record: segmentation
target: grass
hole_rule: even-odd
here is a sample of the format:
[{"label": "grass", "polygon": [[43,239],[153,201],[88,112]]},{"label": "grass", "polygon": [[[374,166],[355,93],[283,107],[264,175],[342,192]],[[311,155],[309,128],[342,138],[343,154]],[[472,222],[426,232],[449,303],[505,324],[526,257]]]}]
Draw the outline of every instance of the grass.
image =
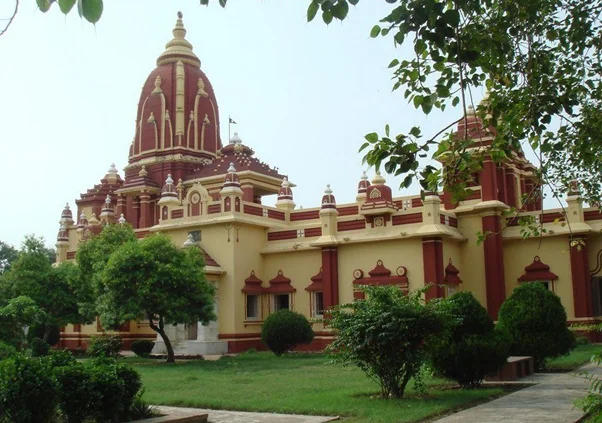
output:
[{"label": "grass", "polygon": [[589,363],[593,354],[597,352],[602,352],[602,345],[598,344],[580,344],[568,355],[557,358],[549,361],[546,366],[547,370],[555,371],[570,371]]},{"label": "grass", "polygon": [[430,386],[427,395],[419,395],[411,385],[402,400],[382,400],[378,398],[379,387],[356,368],[330,364],[325,356],[316,354],[295,354],[278,358],[269,353],[252,353],[231,357],[224,357],[217,361],[193,361],[170,364],[149,359],[131,358],[126,360],[141,374],[145,390],[144,400],[152,404],[205,408],[321,415],[344,415],[346,423],[414,422],[479,403],[504,394],[504,389],[496,387],[467,390],[456,389],[453,383],[439,379],[429,379],[425,381]]}]

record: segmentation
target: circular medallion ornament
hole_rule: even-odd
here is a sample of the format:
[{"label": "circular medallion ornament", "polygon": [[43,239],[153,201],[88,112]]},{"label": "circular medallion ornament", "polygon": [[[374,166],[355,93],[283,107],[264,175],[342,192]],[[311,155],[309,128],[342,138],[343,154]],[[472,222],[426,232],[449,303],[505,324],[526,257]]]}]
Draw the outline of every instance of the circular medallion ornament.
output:
[{"label": "circular medallion ornament", "polygon": [[396,274],[399,276],[406,276],[407,270],[404,266],[399,266],[396,270]]},{"label": "circular medallion ornament", "polygon": [[355,279],[359,279],[363,278],[363,271],[361,269],[357,269],[353,271],[353,276]]},{"label": "circular medallion ornament", "polygon": [[198,204],[200,201],[200,196],[198,192],[196,192],[191,195],[191,203],[194,204]]},{"label": "circular medallion ornament", "polygon": [[375,218],[374,223],[375,227],[383,227],[384,225],[384,219],[381,217],[377,217],[379,218]]}]

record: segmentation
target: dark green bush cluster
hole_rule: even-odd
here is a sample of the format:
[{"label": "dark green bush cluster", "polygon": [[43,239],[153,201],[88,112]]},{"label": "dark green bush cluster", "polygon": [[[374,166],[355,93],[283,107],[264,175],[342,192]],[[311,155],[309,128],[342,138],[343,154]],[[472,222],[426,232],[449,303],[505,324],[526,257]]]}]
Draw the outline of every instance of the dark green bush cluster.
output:
[{"label": "dark green bush cluster", "polygon": [[314,333],[308,320],[301,314],[288,310],[284,309],[270,315],[265,321],[262,327],[261,338],[265,345],[278,356],[283,354],[298,344],[308,344],[314,339]]},{"label": "dark green bush cluster", "polygon": [[131,343],[131,350],[138,356],[144,357],[148,357],[152,351],[154,347],[154,342],[147,340],[138,340]]},{"label": "dark green bush cluster", "polygon": [[51,346],[57,345],[60,340],[60,330],[59,326],[55,325],[48,325],[41,324],[30,327],[27,333],[27,341],[30,345],[35,337],[43,340],[46,330],[48,330],[48,335],[46,343]]},{"label": "dark green bush cluster", "polygon": [[474,297],[471,292],[461,292],[443,300],[440,305],[440,310],[446,318],[446,331],[434,341],[431,347],[431,360],[435,369],[445,377],[455,380],[464,388],[474,388],[479,386],[487,373],[496,371],[504,365],[509,354],[504,336],[494,329],[494,323],[483,306]]},{"label": "dark green bush cluster", "polygon": [[33,338],[30,344],[31,352],[31,356],[34,357],[42,357],[47,355],[49,351],[50,347],[47,343],[42,340],[42,339],[36,337],[34,338]]},{"label": "dark green bush cluster", "polygon": [[0,361],[4,359],[12,356],[16,354],[17,351],[16,348],[9,344],[2,342],[0,342]]},{"label": "dark green bush cluster", "polygon": [[87,354],[94,357],[118,357],[121,350],[123,346],[123,342],[121,338],[117,335],[100,335],[98,336],[93,336],[88,343]]},{"label": "dark green bush cluster", "polygon": [[544,367],[547,359],[568,354],[576,345],[575,335],[569,329],[566,324],[567,316],[559,297],[539,283],[526,283],[515,289],[512,295],[503,304],[499,312],[498,329],[507,335],[509,340],[510,354],[520,356],[533,356],[537,370]]},{"label": "dark green bush cluster", "polygon": [[82,423],[86,421],[94,421],[98,423],[110,423],[130,420],[135,417],[132,412],[142,408],[139,395],[142,385],[138,373],[127,365],[118,363],[113,358],[97,358],[85,365],[75,360],[70,353],[63,351],[51,351],[48,356],[41,358],[33,358],[17,354],[0,362],[0,422],[23,423],[48,423],[56,421],[58,411],[67,423]]}]

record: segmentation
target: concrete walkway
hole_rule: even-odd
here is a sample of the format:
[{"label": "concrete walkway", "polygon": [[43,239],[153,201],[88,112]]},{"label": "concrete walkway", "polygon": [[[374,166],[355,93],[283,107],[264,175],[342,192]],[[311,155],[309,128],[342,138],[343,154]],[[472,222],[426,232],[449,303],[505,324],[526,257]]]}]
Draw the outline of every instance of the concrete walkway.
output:
[{"label": "concrete walkway", "polygon": [[502,422],[525,423],[573,423],[578,421],[583,415],[582,411],[573,407],[573,400],[585,396],[591,383],[577,373],[587,370],[602,377],[602,369],[593,365],[586,365],[574,373],[556,374],[536,374],[530,379],[524,379],[520,381],[531,381],[538,384],[518,391],[492,401],[443,418],[436,421],[438,423],[495,423]]},{"label": "concrete walkway", "polygon": [[191,409],[176,407],[158,406],[159,412],[166,412],[176,415],[186,416],[187,411],[197,413],[199,412],[208,414],[208,423],[324,423],[338,420],[338,417],[313,416],[282,414],[246,412],[239,412],[220,410],[198,409]]}]

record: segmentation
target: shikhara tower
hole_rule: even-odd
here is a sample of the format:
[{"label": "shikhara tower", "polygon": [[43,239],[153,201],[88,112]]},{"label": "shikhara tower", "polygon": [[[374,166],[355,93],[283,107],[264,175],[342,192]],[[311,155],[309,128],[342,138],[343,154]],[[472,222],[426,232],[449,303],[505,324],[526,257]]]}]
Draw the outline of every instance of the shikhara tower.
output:
[{"label": "shikhara tower", "polygon": [[[540,188],[533,167],[519,151],[499,165],[486,158],[483,169],[475,174],[469,198],[456,204],[446,192],[394,198],[384,176],[377,173],[371,180],[365,173],[358,180],[336,189],[357,189],[355,203],[337,204],[333,187],[327,185],[318,207],[298,210],[294,201],[294,185],[276,169],[260,161],[236,132],[225,144],[220,137],[219,109],[215,93],[189,40],[180,13],[172,35],[142,89],[124,178],[113,164],[99,183],[79,196],[75,218],[68,204],[62,212],[57,240],[57,262],[76,259],[78,245],[101,231],[104,225],[130,223],[140,238],[158,230],[169,235],[178,247],[200,246],[205,253],[207,278],[217,286],[216,308],[218,319],[209,325],[171,326],[169,335],[179,352],[216,354],[263,347],[259,338],[262,321],[270,312],[288,307],[317,320],[328,307],[361,298],[360,285],[388,284],[411,290],[433,283],[426,298],[442,297],[458,290],[471,290],[495,319],[501,303],[519,283],[541,282],[559,295],[571,321],[593,321],[602,315],[602,265],[592,265],[602,262],[602,216],[596,210],[583,208],[577,186],[573,187],[566,210],[542,210],[541,200],[525,203],[524,194]],[[548,230],[543,239],[523,239],[515,219],[507,219],[502,212],[509,207],[521,208],[521,215],[531,216]],[[476,149],[487,149],[493,135],[470,110],[456,130],[476,139]],[[85,346],[88,337],[103,330],[100,321],[93,325],[69,325],[62,330],[62,345],[69,348]],[[124,323],[119,332],[128,347],[134,339],[156,339],[145,320]],[[309,348],[320,349],[330,342],[333,334],[319,322],[313,322],[316,338]],[[307,153],[308,166],[328,166],[330,159]],[[477,242],[478,232],[490,234],[483,243]],[[267,195],[274,206],[264,205]],[[157,341],[157,351],[164,347]]]}]

